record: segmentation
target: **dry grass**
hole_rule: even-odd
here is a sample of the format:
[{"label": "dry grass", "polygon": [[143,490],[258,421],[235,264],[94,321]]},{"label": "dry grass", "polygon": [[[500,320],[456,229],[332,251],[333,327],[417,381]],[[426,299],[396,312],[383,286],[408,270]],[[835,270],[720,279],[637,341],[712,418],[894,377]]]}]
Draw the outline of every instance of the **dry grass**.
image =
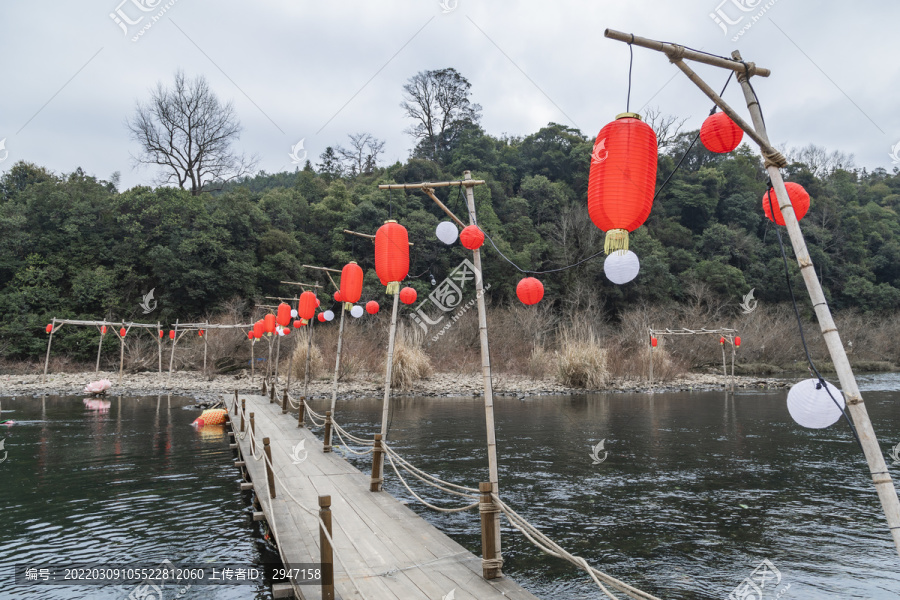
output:
[{"label": "dry grass", "polygon": [[557,378],[564,385],[575,388],[594,389],[602,388],[607,382],[610,374],[607,368],[607,350],[601,347],[599,341],[592,332],[585,333],[574,328],[569,328],[563,331],[561,347],[557,356]]},{"label": "dry grass", "polygon": [[[320,375],[324,369],[324,362],[322,352],[316,344],[309,346],[309,331],[306,327],[290,335],[297,337],[291,341],[295,346],[290,362],[292,371],[292,377],[299,381],[303,381],[306,376],[306,369],[307,353],[310,358],[310,380],[314,379]],[[311,348],[308,354],[308,348]]]},{"label": "dry grass", "polygon": [[398,389],[408,389],[416,382],[430,376],[433,371],[430,359],[423,348],[424,336],[417,329],[404,325],[399,328],[396,336],[392,364],[392,370],[391,387]]}]

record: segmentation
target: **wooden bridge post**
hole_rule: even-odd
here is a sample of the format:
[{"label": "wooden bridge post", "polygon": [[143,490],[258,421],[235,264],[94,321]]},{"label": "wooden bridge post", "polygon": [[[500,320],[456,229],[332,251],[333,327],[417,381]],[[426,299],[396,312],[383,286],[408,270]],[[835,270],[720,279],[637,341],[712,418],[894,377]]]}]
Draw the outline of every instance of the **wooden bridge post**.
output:
[{"label": "wooden bridge post", "polygon": [[282,414],[287,414],[288,410],[287,411],[288,401],[288,392],[286,388],[283,392],[282,403]]},{"label": "wooden bridge post", "polygon": [[497,554],[497,521],[496,517],[500,510],[494,505],[491,493],[493,485],[489,482],[481,482],[478,487],[481,494],[479,510],[481,515],[482,545],[483,556],[482,563],[484,579],[495,579],[501,577],[502,558]]},{"label": "wooden bridge post", "polygon": [[335,596],[334,589],[334,581],[333,548],[327,536],[332,536],[332,527],[331,496],[327,495],[318,497],[320,524],[320,559],[322,572],[321,583],[321,596],[323,600],[334,600]]},{"label": "wooden bridge post", "polygon": [[269,395],[270,403],[274,403],[275,401],[276,387],[276,383],[277,382],[273,381],[269,389]]},{"label": "wooden bridge post", "polygon": [[241,402],[241,420],[240,431],[242,434],[245,430],[245,424],[244,417],[246,410],[246,399],[242,399]]},{"label": "wooden bridge post", "polygon": [[372,466],[370,492],[378,492],[382,491],[383,478],[382,473],[383,458],[384,452],[382,445],[382,434],[375,434],[374,439],[373,461]]},{"label": "wooden bridge post", "polygon": [[238,390],[236,389],[235,388],[234,395],[233,411],[235,415],[237,414],[238,396]]},{"label": "wooden bridge post", "polygon": [[268,395],[267,387],[266,382],[266,378],[264,377],[262,381],[262,395],[264,396]]},{"label": "wooden bridge post", "polygon": [[250,411],[249,415],[250,429],[251,436],[250,434],[250,444],[251,454],[255,454],[255,447],[254,443],[255,431],[255,413]]},{"label": "wooden bridge post", "polygon": [[271,456],[270,439],[266,437],[263,439],[264,451],[266,458],[266,466],[267,476],[270,498],[275,498],[276,494],[272,461]]},{"label": "wooden bridge post", "polygon": [[325,414],[324,435],[323,452],[327,453],[332,451],[331,441],[332,427],[332,411],[326,411]]},{"label": "wooden bridge post", "polygon": [[305,397],[302,397],[301,400],[298,412],[298,427],[305,427]]}]

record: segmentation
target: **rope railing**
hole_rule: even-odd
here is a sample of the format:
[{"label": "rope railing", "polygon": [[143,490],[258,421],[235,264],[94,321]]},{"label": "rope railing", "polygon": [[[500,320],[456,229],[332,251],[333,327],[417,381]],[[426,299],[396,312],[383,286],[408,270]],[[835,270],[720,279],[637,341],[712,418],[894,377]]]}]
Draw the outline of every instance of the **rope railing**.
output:
[{"label": "rope railing", "polygon": [[[415,493],[409,486],[398,470],[391,453],[386,453],[386,454],[396,475],[407,491],[421,503],[429,508],[440,512],[449,513],[460,512],[469,510],[479,505],[478,500],[471,504],[463,507],[451,508],[439,507],[428,502]],[[435,488],[440,486],[432,484]],[[420,480],[425,481],[424,479],[420,478]]]}]

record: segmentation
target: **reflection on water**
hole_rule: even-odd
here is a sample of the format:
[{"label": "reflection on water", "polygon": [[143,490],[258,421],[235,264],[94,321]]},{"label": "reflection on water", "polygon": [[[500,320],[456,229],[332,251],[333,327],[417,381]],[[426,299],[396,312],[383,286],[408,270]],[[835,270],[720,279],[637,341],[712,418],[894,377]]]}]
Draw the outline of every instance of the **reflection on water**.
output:
[{"label": "reflection on water", "polygon": [[[160,397],[122,398],[47,397],[2,400],[2,419],[15,419],[16,425],[0,430],[9,458],[0,465],[0,512],[3,520],[0,529],[0,598],[99,599],[125,598],[131,591],[128,587],[98,586],[24,588],[10,584],[13,564],[49,563],[61,566],[74,563],[157,566],[166,559],[176,563],[232,562],[249,566],[276,560],[247,516],[245,503],[237,490],[238,474],[222,427],[192,428],[190,424],[198,412],[182,408],[193,403],[190,399]],[[271,598],[267,587],[194,587],[189,597],[204,599]]]},{"label": "reflection on water", "polygon": [[[563,546],[615,576],[666,599],[724,599],[766,558],[778,569],[785,598],[893,600],[900,597],[900,566],[865,461],[845,424],[822,430],[803,430],[792,422],[786,408],[786,390],[729,394],[719,392],[597,395],[495,400],[501,493],[508,503]],[[486,478],[483,408],[479,400],[396,399],[389,438],[395,449],[418,466],[451,482],[473,486]],[[503,529],[504,571],[542,598],[602,598],[592,583],[564,562],[542,555],[516,531]],[[885,451],[900,439],[900,397],[899,393],[867,392],[867,406]],[[481,552],[477,513],[437,514],[415,509],[474,552]],[[353,432],[376,433],[380,402],[350,401],[338,408],[338,420]],[[416,504],[388,467],[386,487],[394,495]],[[591,457],[592,447],[605,437],[608,459],[598,466]],[[459,504],[428,489],[423,497],[440,505]],[[368,458],[350,457],[360,470],[369,470]],[[775,587],[764,589],[766,599],[774,597]]]}]

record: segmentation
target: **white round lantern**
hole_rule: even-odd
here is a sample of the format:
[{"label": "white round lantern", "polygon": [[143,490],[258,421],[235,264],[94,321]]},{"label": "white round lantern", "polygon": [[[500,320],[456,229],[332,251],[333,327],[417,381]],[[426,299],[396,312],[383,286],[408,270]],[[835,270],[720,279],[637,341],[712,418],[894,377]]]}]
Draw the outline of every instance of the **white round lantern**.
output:
[{"label": "white round lantern", "polygon": [[358,305],[354,305],[351,309],[350,312],[351,316],[355,318],[359,318],[363,315],[364,311],[363,307]]},{"label": "white round lantern", "polygon": [[800,425],[807,428],[818,429],[826,428],[838,421],[842,415],[842,410],[845,406],[845,401],[841,392],[836,387],[826,382],[823,387],[817,379],[808,379],[800,382],[790,388],[787,399],[787,407],[792,418]]},{"label": "white round lantern", "polygon": [[639,260],[636,254],[631,251],[624,251],[620,250],[614,252],[607,256],[604,262],[604,271],[608,279],[613,283],[619,285],[630,282],[638,275],[640,268]]},{"label": "white round lantern", "polygon": [[291,316],[294,320],[295,319],[298,317],[298,313],[296,309],[292,309],[291,312]]},{"label": "white round lantern", "polygon": [[452,244],[457,240],[459,233],[455,224],[449,221],[441,221],[436,228],[436,235],[440,241],[448,245]]},{"label": "white round lantern", "polygon": [[326,321],[331,321],[334,319],[334,315],[333,311],[329,310],[327,310],[323,313]]},{"label": "white round lantern", "polygon": [[285,334],[284,329],[280,327],[278,327],[277,330],[277,335],[280,336],[284,336]]}]

